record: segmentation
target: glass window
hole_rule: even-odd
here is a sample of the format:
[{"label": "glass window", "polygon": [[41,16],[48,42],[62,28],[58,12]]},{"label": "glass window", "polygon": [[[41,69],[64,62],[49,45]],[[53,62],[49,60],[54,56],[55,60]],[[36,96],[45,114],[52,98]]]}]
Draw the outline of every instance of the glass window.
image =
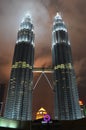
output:
[{"label": "glass window", "polygon": [[66,40],[66,32],[62,30],[61,31],[60,29],[59,34],[61,40]]},{"label": "glass window", "polygon": [[58,31],[56,31],[56,39],[58,42]]}]

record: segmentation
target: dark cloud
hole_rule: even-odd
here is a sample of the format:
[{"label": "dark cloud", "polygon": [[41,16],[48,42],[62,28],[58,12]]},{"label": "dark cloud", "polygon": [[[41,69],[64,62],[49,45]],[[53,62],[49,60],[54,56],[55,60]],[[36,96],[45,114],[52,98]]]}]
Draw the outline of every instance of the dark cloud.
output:
[{"label": "dark cloud", "polygon": [[[13,53],[16,39],[17,35],[17,31],[19,27],[19,25],[24,15],[28,12],[30,12],[32,16],[34,25],[35,33],[35,66],[43,66],[41,67],[47,66],[51,66],[52,61],[51,50],[52,32],[52,28],[53,18],[58,10],[61,14],[67,26],[69,34],[71,45],[75,70],[77,78],[77,82],[81,99],[86,99],[86,93],[85,95],[86,88],[85,83],[86,85],[86,73],[85,75],[86,69],[86,42],[85,44],[86,38],[86,0],[70,0],[72,1],[66,0],[14,0],[0,0],[0,83],[8,83],[8,80],[10,76],[10,72],[11,68]],[[49,96],[52,103],[47,109],[49,111],[54,110],[51,106],[53,104],[53,100],[51,100],[52,95],[52,91],[47,87],[48,85],[47,83],[43,85],[42,85],[40,81],[39,86],[34,92],[34,97],[38,97],[37,96],[37,93],[42,94],[42,88],[45,93],[49,91],[51,91],[47,99],[48,99],[45,104],[48,104],[49,98]],[[34,110],[36,112],[44,101],[44,97],[37,102],[36,98],[34,100],[34,104],[38,106],[36,107],[35,105]],[[50,110],[49,109],[50,106]]]}]

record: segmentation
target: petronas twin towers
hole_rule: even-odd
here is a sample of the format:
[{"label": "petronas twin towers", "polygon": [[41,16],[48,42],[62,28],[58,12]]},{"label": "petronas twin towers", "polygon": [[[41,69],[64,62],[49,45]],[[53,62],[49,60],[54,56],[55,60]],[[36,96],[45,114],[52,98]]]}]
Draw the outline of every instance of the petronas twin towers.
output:
[{"label": "petronas twin towers", "polygon": [[[11,119],[22,120],[32,120],[32,92],[33,74],[34,54],[34,28],[32,23],[32,19],[30,15],[26,15],[22,22],[21,21],[20,27],[18,33],[17,41],[15,47],[13,60],[11,73],[9,85],[8,89],[8,93],[6,102],[5,109],[4,117]],[[54,101],[55,103],[54,116],[56,120],[73,120],[81,118],[81,113],[79,104],[79,100],[76,82],[76,79],[73,66],[70,42],[69,42],[67,29],[59,13],[58,12],[54,19],[52,35],[52,58],[53,64],[54,84]]]}]

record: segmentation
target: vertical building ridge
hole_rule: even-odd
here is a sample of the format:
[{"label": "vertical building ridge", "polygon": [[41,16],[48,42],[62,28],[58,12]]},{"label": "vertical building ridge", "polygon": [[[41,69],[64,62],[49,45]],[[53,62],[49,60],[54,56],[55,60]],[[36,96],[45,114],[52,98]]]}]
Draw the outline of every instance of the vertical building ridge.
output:
[{"label": "vertical building ridge", "polygon": [[12,66],[10,79],[8,89],[8,94],[6,102],[5,109],[4,117],[11,119],[22,120],[31,120],[32,118],[32,86],[33,74],[32,72],[34,60],[34,28],[32,23],[32,19],[30,14],[27,14],[22,21],[20,25],[20,27],[18,31],[18,34],[16,43],[14,53]]},{"label": "vertical building ridge", "polygon": [[54,83],[55,101],[55,108],[54,112],[55,116],[55,119],[64,120],[72,120],[81,118],[81,112],[79,104],[78,90],[77,89],[76,78],[75,74],[72,60],[72,56],[70,42],[68,38],[68,34],[66,26],[63,20],[62,19],[61,15],[58,12],[54,19],[53,25],[52,40],[52,56],[54,71],[54,79],[55,83]]}]

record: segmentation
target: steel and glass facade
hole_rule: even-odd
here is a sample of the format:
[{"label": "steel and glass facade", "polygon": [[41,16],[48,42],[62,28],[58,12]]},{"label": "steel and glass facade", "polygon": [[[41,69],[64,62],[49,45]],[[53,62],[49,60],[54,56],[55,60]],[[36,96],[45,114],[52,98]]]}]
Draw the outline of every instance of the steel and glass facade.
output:
[{"label": "steel and glass facade", "polygon": [[72,60],[72,56],[70,42],[69,42],[67,29],[64,22],[61,17],[60,14],[57,13],[57,14],[54,19],[53,25],[52,40],[52,56],[54,71],[54,83],[55,101],[55,108],[54,112],[55,116],[55,119],[64,120],[72,120],[81,118],[81,113],[79,103],[78,91],[77,89],[76,78],[75,74]]},{"label": "steel and glass facade", "polygon": [[32,118],[32,86],[33,74],[32,72],[34,60],[34,28],[32,22],[31,16],[30,15],[26,15],[22,22],[21,21],[20,27],[18,31],[18,35],[15,47],[13,60],[11,73],[9,85],[8,90],[7,100],[6,103],[4,117],[12,119],[21,120],[31,120]]}]

